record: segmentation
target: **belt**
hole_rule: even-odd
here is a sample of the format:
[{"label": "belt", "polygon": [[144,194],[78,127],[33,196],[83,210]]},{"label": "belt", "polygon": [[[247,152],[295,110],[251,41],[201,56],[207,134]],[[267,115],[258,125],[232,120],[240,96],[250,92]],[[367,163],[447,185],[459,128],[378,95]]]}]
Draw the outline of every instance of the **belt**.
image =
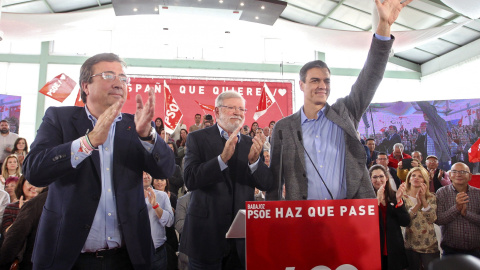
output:
[{"label": "belt", "polygon": [[158,252],[163,248],[164,248],[165,244],[166,243],[163,244],[157,248],[155,249],[155,253]]},{"label": "belt", "polygon": [[102,258],[111,256],[122,252],[126,252],[126,248],[122,247],[118,247],[120,248],[104,249],[98,250],[95,252],[89,252],[81,253],[81,255],[92,256],[98,258]]}]

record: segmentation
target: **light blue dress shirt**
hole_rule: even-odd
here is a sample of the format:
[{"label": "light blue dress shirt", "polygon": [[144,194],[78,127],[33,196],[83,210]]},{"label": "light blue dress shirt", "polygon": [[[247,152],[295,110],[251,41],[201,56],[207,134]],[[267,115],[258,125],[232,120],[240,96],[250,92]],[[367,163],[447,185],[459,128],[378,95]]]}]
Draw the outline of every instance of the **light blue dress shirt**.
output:
[{"label": "light blue dress shirt", "polygon": [[[229,167],[228,166],[226,163],[225,164],[221,158],[221,154],[220,156],[219,154],[217,158],[220,166],[221,171],[222,171]],[[217,126],[219,130],[220,136],[228,140],[229,137],[227,132],[220,127],[221,126],[217,124]],[[258,163],[260,158],[258,158],[256,162],[252,164],[248,164],[252,174],[255,172],[258,167]],[[241,138],[240,134],[237,134],[238,139],[237,144],[240,142]]]},{"label": "light blue dress shirt", "polygon": [[[302,106],[301,113],[301,124],[303,136],[303,143],[306,150],[312,159],[320,174],[333,195],[333,199],[345,199],[347,194],[346,188],[345,165],[345,146],[344,131],[337,125],[324,116],[325,106],[318,112],[316,119],[308,119],[305,114]],[[306,175],[308,182],[308,200],[322,200],[331,199],[330,195],[325,187],[306,153],[304,154],[306,169]]]},{"label": "light blue dress shirt", "polygon": [[174,216],[172,208],[170,202],[169,198],[166,192],[161,191],[153,189],[156,196],[156,201],[159,205],[159,207],[163,209],[163,213],[161,218],[158,217],[155,211],[150,204],[147,197],[145,200],[147,205],[148,213],[150,221],[151,232],[152,238],[155,248],[157,248],[164,244],[166,240],[166,236],[165,227],[171,227],[174,222]]},{"label": "light blue dress shirt", "polygon": [[[107,139],[104,144],[98,146],[100,159],[101,181],[101,194],[98,207],[88,236],[83,248],[81,252],[94,252],[98,250],[121,247],[122,243],[122,237],[117,214],[115,193],[113,191],[112,173],[113,163],[113,150],[116,122],[123,120],[121,112],[116,118],[110,128]],[[84,152],[80,152],[80,138],[72,142],[71,151],[71,163],[73,168],[76,168],[83,160],[89,156]],[[155,145],[148,142],[141,141],[146,150],[151,154]],[[89,119],[92,121],[92,125],[95,126],[97,119],[91,114],[85,105],[85,110]],[[93,179],[83,179],[86,181],[93,181]],[[154,138],[156,143],[156,136]]]}]

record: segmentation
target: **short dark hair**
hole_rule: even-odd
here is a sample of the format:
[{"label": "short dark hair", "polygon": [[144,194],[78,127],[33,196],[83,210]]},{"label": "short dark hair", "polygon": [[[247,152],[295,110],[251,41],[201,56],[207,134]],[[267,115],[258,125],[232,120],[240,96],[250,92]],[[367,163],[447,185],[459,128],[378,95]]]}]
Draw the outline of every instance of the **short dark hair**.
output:
[{"label": "short dark hair", "polygon": [[100,62],[117,62],[121,63],[126,68],[126,64],[118,55],[111,53],[103,53],[92,56],[85,61],[81,67],[80,74],[79,82],[82,100],[86,105],[87,101],[87,97],[82,86],[83,82],[91,83],[92,79],[91,76],[95,74],[93,74],[93,66]]},{"label": "short dark hair", "polygon": [[194,117],[199,116],[201,117],[201,114],[198,113],[194,115],[196,116]]},{"label": "short dark hair", "polygon": [[370,141],[370,140],[375,142],[376,141],[372,138],[368,138],[367,137],[366,142]]},{"label": "short dark hair", "polygon": [[313,68],[326,68],[331,75],[331,72],[327,65],[324,61],[319,60],[315,60],[307,63],[302,67],[299,73],[300,79],[303,82],[305,82],[307,71]]},{"label": "short dark hair", "polygon": [[0,123],[3,122],[7,123],[8,124],[10,123],[5,119],[4,119],[0,121]]},{"label": "short dark hair", "polygon": [[389,156],[388,155],[388,154],[384,152],[379,152],[377,156],[377,157],[381,155]]}]

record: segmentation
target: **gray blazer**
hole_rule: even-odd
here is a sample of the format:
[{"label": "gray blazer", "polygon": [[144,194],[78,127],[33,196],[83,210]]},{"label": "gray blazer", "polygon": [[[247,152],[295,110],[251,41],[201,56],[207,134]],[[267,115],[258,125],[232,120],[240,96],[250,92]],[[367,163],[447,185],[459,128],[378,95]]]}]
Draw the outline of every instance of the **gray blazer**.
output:
[{"label": "gray blazer", "polygon": [[[363,114],[369,105],[382,79],[394,39],[392,35],[391,41],[381,41],[374,37],[370,49],[367,60],[351,90],[350,94],[343,98],[338,99],[333,105],[326,104],[325,114],[327,118],[343,129],[345,138],[345,163],[347,187],[347,198],[375,198],[375,194],[367,171],[365,150],[357,136],[356,130]],[[271,167],[274,177],[274,186],[266,194],[266,200],[278,200],[278,186],[280,151],[280,143],[283,144],[283,179],[286,191],[286,200],[306,200],[308,193],[308,182],[306,175],[304,152],[297,136],[298,130],[302,134],[301,121],[301,112],[302,108],[294,114],[280,120],[275,125],[271,142]],[[278,134],[281,129],[284,141],[280,142]]]}]

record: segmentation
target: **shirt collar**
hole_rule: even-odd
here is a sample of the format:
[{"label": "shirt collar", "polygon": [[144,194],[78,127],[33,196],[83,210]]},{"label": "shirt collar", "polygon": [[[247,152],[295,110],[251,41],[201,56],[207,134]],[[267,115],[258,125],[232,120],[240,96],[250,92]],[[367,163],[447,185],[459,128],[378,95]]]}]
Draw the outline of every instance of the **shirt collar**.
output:
[{"label": "shirt collar", "polygon": [[[88,118],[92,121],[93,125],[95,125],[98,120],[96,117],[91,114],[86,105],[84,107]],[[114,121],[115,122],[121,121],[122,119],[122,114],[121,111]]]},{"label": "shirt collar", "polygon": [[320,119],[323,115],[324,117],[324,112],[326,108],[326,106],[325,106],[320,110],[319,110],[317,114],[317,118],[315,119],[308,119],[304,112],[304,106],[302,106],[301,111],[301,122],[302,124],[308,121],[314,121]]},{"label": "shirt collar", "polygon": [[[226,139],[227,141],[229,137],[227,132],[218,124],[217,125],[217,126],[219,130],[220,135],[221,137]],[[241,132],[237,133],[238,142],[236,143],[240,142],[241,138],[240,133]]]}]

